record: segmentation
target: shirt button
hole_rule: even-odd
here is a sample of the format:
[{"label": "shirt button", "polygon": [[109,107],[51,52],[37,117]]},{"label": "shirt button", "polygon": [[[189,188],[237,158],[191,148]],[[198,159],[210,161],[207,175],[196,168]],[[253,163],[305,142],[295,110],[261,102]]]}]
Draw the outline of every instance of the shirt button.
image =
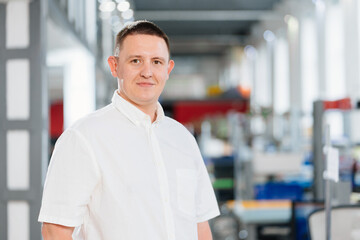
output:
[{"label": "shirt button", "polygon": [[169,202],[169,198],[167,197],[164,198],[165,203],[168,203]]}]

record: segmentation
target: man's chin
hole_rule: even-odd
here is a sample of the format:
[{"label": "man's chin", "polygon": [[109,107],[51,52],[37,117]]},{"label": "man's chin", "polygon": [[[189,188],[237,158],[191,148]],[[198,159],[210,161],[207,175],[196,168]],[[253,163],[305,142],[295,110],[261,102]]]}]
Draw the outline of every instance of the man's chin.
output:
[{"label": "man's chin", "polygon": [[156,104],[158,102],[158,98],[154,97],[140,97],[138,98],[137,98],[133,100],[137,105],[144,106],[148,106],[154,104]]}]

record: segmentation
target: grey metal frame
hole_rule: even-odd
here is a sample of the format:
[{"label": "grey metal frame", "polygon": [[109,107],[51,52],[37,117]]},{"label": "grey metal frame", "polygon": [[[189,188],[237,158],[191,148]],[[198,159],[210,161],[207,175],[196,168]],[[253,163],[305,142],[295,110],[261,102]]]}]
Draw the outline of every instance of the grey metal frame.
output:
[{"label": "grey metal frame", "polygon": [[6,30],[5,22],[6,16],[6,4],[0,4],[0,54],[0,115],[0,162],[0,189],[1,193],[0,206],[0,239],[7,239],[7,206],[5,200],[3,196],[3,191],[7,188],[6,165],[6,157],[7,153],[6,151],[7,147],[6,142],[6,133],[4,125],[6,118],[6,70],[5,59],[4,52],[5,54]]},{"label": "grey metal frame", "polygon": [[[1,124],[0,131],[0,189],[1,193],[0,212],[0,239],[8,239],[7,208],[8,201],[28,201],[30,209],[29,218],[30,240],[41,240],[41,234],[40,225],[37,221],[41,202],[42,192],[42,176],[45,172],[48,156],[47,152],[48,148],[48,103],[46,81],[44,72],[45,66],[45,52],[46,48],[45,39],[45,0],[34,0],[29,3],[29,28],[30,40],[29,47],[24,49],[6,49],[5,43],[6,35],[5,27],[6,21],[6,4],[0,4],[0,44],[0,84],[0,120]],[[30,116],[28,120],[22,120],[8,121],[6,115],[6,61],[15,58],[25,58],[29,60],[30,64]],[[6,136],[7,130],[23,129],[29,131],[30,135],[30,178],[29,189],[24,191],[12,191],[7,189],[7,147]]]},{"label": "grey metal frame", "polygon": [[325,162],[323,158],[323,116],[324,110],[323,105],[323,101],[319,100],[314,102],[313,107],[313,114],[314,118],[313,129],[313,152],[314,174],[314,185],[313,189],[314,199],[319,201],[325,199],[325,182],[323,178],[323,173],[325,169]]}]

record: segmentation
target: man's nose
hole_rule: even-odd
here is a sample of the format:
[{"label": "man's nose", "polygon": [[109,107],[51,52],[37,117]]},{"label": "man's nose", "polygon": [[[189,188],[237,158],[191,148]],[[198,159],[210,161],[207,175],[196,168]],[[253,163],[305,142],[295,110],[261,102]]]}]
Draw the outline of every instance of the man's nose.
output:
[{"label": "man's nose", "polygon": [[149,78],[152,77],[152,67],[151,62],[146,62],[148,61],[144,62],[143,66],[141,70],[141,76],[145,78]]}]

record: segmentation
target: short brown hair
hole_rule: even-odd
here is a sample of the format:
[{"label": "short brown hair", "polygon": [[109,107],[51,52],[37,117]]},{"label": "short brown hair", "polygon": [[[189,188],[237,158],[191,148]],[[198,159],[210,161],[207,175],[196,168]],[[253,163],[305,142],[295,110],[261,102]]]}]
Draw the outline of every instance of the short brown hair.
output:
[{"label": "short brown hair", "polygon": [[170,55],[170,46],[168,37],[157,25],[152,22],[145,20],[139,20],[127,25],[117,34],[116,38],[115,49],[119,46],[119,50],[121,49],[121,45],[126,37],[129,35],[143,34],[157,36],[165,40],[167,47]]}]

